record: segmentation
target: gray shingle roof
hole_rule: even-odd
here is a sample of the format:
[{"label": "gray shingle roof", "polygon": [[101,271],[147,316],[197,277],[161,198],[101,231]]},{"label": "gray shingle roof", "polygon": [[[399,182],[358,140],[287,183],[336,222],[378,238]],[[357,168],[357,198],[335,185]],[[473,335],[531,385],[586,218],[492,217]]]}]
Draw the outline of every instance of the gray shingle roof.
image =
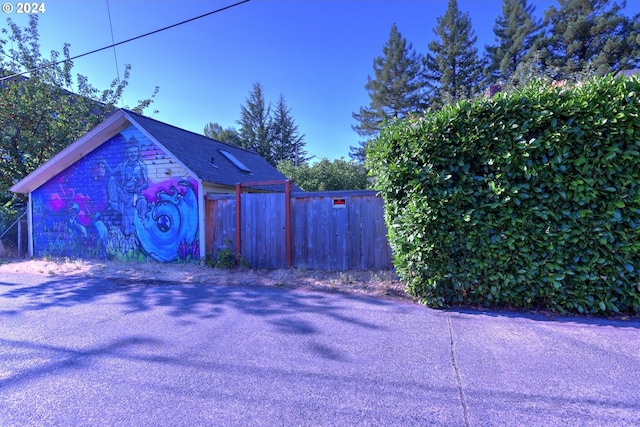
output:
[{"label": "gray shingle roof", "polygon": [[[271,180],[283,180],[287,178],[257,153],[242,149],[156,120],[130,111],[125,110],[127,114],[168,150],[180,161],[201,179],[206,182],[228,186],[234,186],[239,182],[245,182]],[[243,171],[235,165],[226,156],[222,154],[221,150],[230,153],[252,172]],[[284,191],[283,186],[272,186],[267,189],[278,191]]]},{"label": "gray shingle roof", "polygon": [[634,76],[632,75],[640,74],[640,68],[634,68],[636,69],[623,70],[616,74],[616,77],[622,76],[629,77]]}]

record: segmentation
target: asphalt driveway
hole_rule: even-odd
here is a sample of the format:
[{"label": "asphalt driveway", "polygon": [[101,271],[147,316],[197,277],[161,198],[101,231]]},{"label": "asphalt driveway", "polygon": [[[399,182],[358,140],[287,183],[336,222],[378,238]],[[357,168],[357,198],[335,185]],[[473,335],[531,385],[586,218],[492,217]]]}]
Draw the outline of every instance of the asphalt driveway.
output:
[{"label": "asphalt driveway", "polygon": [[491,312],[436,311],[417,305],[381,299],[274,288],[130,282],[95,279],[0,273],[0,425],[104,425],[359,426],[494,426],[640,426],[640,322],[549,318]]}]

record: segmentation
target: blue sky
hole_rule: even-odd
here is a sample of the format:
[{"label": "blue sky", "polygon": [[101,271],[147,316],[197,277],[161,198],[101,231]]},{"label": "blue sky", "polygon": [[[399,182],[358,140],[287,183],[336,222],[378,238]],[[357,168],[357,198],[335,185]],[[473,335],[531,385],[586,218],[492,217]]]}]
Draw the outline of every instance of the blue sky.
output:
[{"label": "blue sky", "polygon": [[[355,123],[351,113],[370,103],[365,87],[368,75],[373,76],[373,59],[381,55],[393,22],[418,53],[426,53],[438,17],[445,13],[448,0],[254,0],[239,6],[169,30],[116,47],[115,52],[121,75],[125,64],[132,64],[132,74],[124,98],[125,105],[134,106],[138,100],[151,96],[155,86],[161,87],[155,102],[146,115],[178,127],[200,133],[208,122],[217,122],[225,127],[236,126],[240,110],[256,81],[263,85],[267,99],[275,103],[282,92],[300,131],[305,137],[307,151],[316,159],[348,157],[349,146],[358,144],[359,137],[350,127]],[[40,15],[41,52],[61,51],[65,42],[70,44],[73,56],[112,44],[108,6],[110,10],[114,41],[119,42],[233,4],[235,0],[87,0],[45,0],[45,13]],[[459,9],[469,13],[482,54],[485,45],[493,42],[493,24],[501,12],[502,0],[458,0]],[[74,60],[74,72],[86,75],[94,86],[105,89],[117,74],[113,48]],[[14,11],[3,16],[2,27],[6,27],[6,16],[25,26],[28,18]],[[536,0],[536,13],[539,17],[556,0]],[[640,1],[629,0],[626,15],[640,12]]]}]

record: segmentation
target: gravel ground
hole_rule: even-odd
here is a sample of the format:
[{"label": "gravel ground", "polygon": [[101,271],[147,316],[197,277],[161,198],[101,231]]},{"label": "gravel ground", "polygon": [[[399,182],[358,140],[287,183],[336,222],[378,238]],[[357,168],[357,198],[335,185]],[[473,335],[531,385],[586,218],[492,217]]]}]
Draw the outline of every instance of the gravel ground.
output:
[{"label": "gravel ground", "polygon": [[261,286],[347,293],[411,301],[412,299],[404,290],[404,286],[392,271],[350,271],[340,272],[293,269],[287,270],[259,270],[243,268],[229,270],[209,268],[204,266],[189,264],[163,264],[152,262],[115,262],[57,259],[5,260],[0,260],[0,272],[12,272],[59,276],[94,277],[147,282],[160,282],[193,283],[215,285],[240,285],[255,284]]}]

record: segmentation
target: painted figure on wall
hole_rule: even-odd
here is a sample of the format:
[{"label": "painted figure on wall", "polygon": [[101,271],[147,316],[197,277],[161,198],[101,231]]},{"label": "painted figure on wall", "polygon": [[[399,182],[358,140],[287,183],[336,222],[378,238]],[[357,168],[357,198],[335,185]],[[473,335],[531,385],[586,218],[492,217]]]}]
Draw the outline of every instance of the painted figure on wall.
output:
[{"label": "painted figure on wall", "polygon": [[[114,137],[32,193],[35,256],[47,255],[135,260],[152,259],[161,262],[189,262],[199,259],[197,182],[133,126]],[[166,175],[167,165],[171,165],[174,173]]]},{"label": "painted figure on wall", "polygon": [[126,159],[123,161],[111,172],[108,184],[108,201],[111,208],[120,213],[122,222],[122,231],[127,236],[131,235],[134,229],[134,213],[137,202],[140,197],[142,190],[148,188],[148,181],[147,168],[141,155],[141,149],[139,141],[132,135],[126,143]]}]

